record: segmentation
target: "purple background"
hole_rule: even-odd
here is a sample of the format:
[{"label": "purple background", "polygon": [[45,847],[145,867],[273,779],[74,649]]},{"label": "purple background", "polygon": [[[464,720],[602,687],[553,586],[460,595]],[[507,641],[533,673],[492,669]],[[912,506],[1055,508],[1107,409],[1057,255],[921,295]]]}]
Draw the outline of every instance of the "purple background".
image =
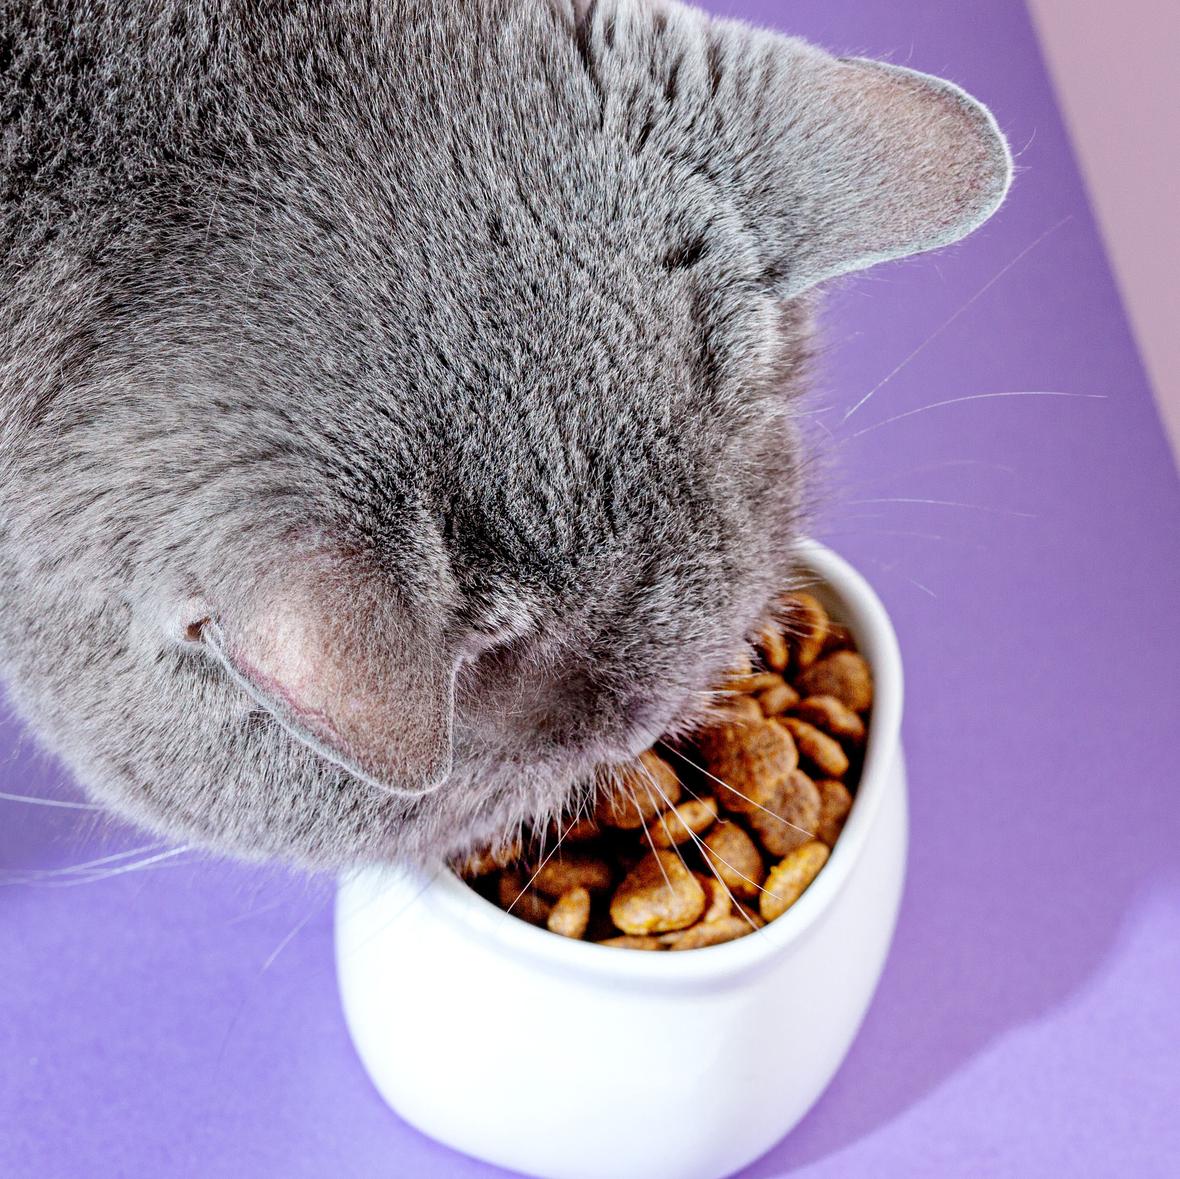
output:
[{"label": "purple background", "polygon": [[[906,732],[913,790],[912,868],[895,949],[861,1037],[827,1095],[791,1137],[746,1173],[751,1179],[785,1175],[1174,1175],[1180,1151],[1180,816],[1174,758],[1180,659],[1180,491],[1021,2],[949,3],[945,0],[749,0],[713,6],[810,36],[838,50],[874,54],[953,77],[992,104],[1021,158],[1013,199],[979,236],[947,253],[880,269],[835,293],[827,319],[828,356],[814,420],[827,474],[818,532],[864,569],[893,611],[908,664]],[[96,825],[88,813],[1,802],[0,1174],[16,1176],[472,1176],[499,1173],[424,1140],[382,1106],[350,1049],[333,988],[329,883],[182,857],[105,880],[23,874],[83,862],[150,841]],[[36,757],[11,721],[4,723],[1,790],[72,797],[59,772]],[[1102,396],[989,398],[928,410],[858,436],[857,431],[924,405],[977,394],[1024,390]],[[925,348],[843,426],[842,413],[925,341]]]}]

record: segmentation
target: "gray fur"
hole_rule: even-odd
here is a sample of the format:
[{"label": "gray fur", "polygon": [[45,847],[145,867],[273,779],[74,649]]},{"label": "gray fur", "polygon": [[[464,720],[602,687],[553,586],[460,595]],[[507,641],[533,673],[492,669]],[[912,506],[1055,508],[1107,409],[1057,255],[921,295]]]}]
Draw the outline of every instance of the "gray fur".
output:
[{"label": "gray fur", "polygon": [[319,866],[442,854],[562,807],[599,772],[702,714],[711,684],[791,576],[789,555],[803,495],[794,419],[810,350],[810,289],[823,278],[961,237],[995,209],[1009,181],[1007,147],[985,111],[946,83],[870,63],[840,62],[807,45],[657,0],[581,5],[553,0],[316,0],[287,4],[0,0],[0,667],[22,716],[100,801],[165,836],[240,854]]}]

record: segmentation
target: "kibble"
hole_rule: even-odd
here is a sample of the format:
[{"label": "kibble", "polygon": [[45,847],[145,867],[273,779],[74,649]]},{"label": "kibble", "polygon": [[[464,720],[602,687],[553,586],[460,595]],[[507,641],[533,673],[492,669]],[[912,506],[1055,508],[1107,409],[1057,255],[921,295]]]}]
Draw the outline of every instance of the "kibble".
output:
[{"label": "kibble", "polygon": [[466,878],[475,878],[484,876],[496,870],[505,868],[520,858],[523,852],[523,841],[519,837],[499,845],[489,845],[477,848],[464,857],[458,866],[459,873]]},{"label": "kibble", "polygon": [[799,703],[800,699],[799,694],[784,681],[760,692],[757,697],[760,708],[763,714],[768,717],[776,716],[785,712]]},{"label": "kibble", "polygon": [[774,856],[783,856],[801,844],[815,837],[822,822],[822,801],[817,785],[802,770],[794,770],[783,784],[779,786],[763,808],[752,810],[747,814],[747,822],[766,852]]},{"label": "kibble", "polygon": [[749,673],[732,679],[725,684],[728,690],[754,695],[766,690],[774,688],[786,682],[783,676],[776,671],[763,671]]},{"label": "kibble", "polygon": [[699,734],[698,748],[709,772],[716,780],[718,801],[728,810],[743,813],[764,804],[798,765],[798,754],[792,738],[785,728],[762,717],[742,723],[722,723]]},{"label": "kibble", "polygon": [[516,917],[561,936],[614,948],[676,952],[721,945],[757,931],[789,910],[823,869],[855,803],[873,699],[872,673],[846,628],[830,617],[817,596],[799,591],[782,599],[781,626],[771,623],[754,639],[755,662],[743,655],[720,684],[715,717],[690,739],[656,747],[606,777],[596,797],[584,799],[576,817],[555,821],[535,838],[510,839],[478,849],[456,863],[456,870],[482,894]]},{"label": "kibble", "polygon": [[704,911],[707,902],[704,890],[681,858],[670,851],[656,850],[646,857],[629,873],[613,896],[610,906],[610,916],[615,925],[626,934],[644,935],[682,929],[692,926]]},{"label": "kibble", "polygon": [[842,650],[827,656],[804,671],[795,681],[796,689],[808,696],[819,695],[833,696],[851,710],[860,713],[867,711],[871,706],[873,697],[871,673],[867,664],[861,656],[852,651]]},{"label": "kibble", "polygon": [[811,594],[799,592],[789,596],[786,602],[789,614],[788,627],[792,636],[792,647],[793,663],[796,670],[802,670],[810,667],[822,652],[827,636],[830,623],[827,613],[820,602]]},{"label": "kibble", "polygon": [[834,696],[819,695],[808,697],[788,706],[794,715],[840,741],[847,747],[858,747],[863,744],[866,732],[864,723],[858,714],[850,709]]},{"label": "kibble", "polygon": [[582,887],[591,892],[606,891],[613,884],[613,875],[610,865],[604,860],[587,851],[559,849],[558,853],[549,857],[537,870],[532,883],[536,890],[552,898],[556,898],[575,888]]},{"label": "kibble", "polygon": [[825,779],[816,783],[820,798],[820,811],[816,837],[830,848],[834,846],[844,826],[852,805],[852,796],[847,787],[840,781]]},{"label": "kibble", "polygon": [[788,666],[790,658],[790,650],[785,637],[777,625],[772,624],[765,629],[760,638],[759,645],[763,661],[768,669],[779,672],[785,671]]},{"label": "kibble", "polygon": [[702,948],[737,939],[752,931],[751,927],[743,917],[731,916],[710,922],[702,922],[690,928],[673,935],[668,935],[668,948],[672,950],[684,950]]},{"label": "kibble", "polygon": [[548,919],[551,907],[549,903],[528,885],[528,878],[519,870],[505,869],[500,876],[497,889],[500,906],[520,918],[532,924],[544,925]]},{"label": "kibble", "polygon": [[622,948],[655,951],[666,949],[666,945],[659,937],[628,935],[622,935],[601,940],[600,945]]},{"label": "kibble", "polygon": [[850,761],[838,741],[814,726],[795,717],[784,717],[779,721],[791,734],[800,756],[821,772],[821,776],[839,778],[846,774]]},{"label": "kibble", "polygon": [[766,880],[766,887],[760,897],[760,914],[768,923],[783,914],[802,894],[811,883],[827,861],[830,851],[826,845],[818,841],[811,841],[800,846],[790,853],[772,869]]},{"label": "kibble", "polygon": [[714,876],[701,873],[693,873],[706,893],[706,907],[701,918],[702,923],[714,922],[730,916],[733,912],[734,902],[732,895],[722,882]]},{"label": "kibble", "polygon": [[591,913],[591,894],[585,887],[578,886],[564,893],[559,897],[549,914],[546,927],[552,932],[569,938],[578,939],[582,938],[587,930]]},{"label": "kibble", "polygon": [[732,822],[724,822],[717,825],[704,839],[703,853],[712,871],[736,897],[747,899],[757,898],[766,870],[762,856],[753,840],[743,828]]},{"label": "kibble", "polygon": [[604,826],[627,830],[641,828],[667,806],[677,803],[682,788],[673,768],[653,751],[643,753],[635,765],[623,768],[618,782],[613,789],[603,794],[594,814]]},{"label": "kibble", "polygon": [[710,797],[691,799],[657,816],[651,827],[651,842],[655,848],[666,848],[679,845],[706,831],[718,817],[718,806],[716,800]]}]

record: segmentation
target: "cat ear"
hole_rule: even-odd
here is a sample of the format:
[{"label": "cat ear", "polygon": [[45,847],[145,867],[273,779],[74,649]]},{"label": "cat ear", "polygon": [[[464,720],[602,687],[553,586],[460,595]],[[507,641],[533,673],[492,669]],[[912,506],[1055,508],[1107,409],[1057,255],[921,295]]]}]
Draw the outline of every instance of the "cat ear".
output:
[{"label": "cat ear", "polygon": [[394,794],[422,794],[441,784],[450,773],[455,662],[448,657],[441,629],[407,622],[396,605],[332,587],[302,585],[261,594],[250,610],[224,620],[215,617],[202,625],[200,638],[238,684],[292,734],[323,757],[369,783]]},{"label": "cat ear", "polygon": [[[839,59],[802,41],[709,17],[677,4],[656,4],[654,24],[641,36],[632,18],[630,44],[645,58],[649,78],[664,81],[655,93],[668,98],[664,145],[668,158],[685,161],[730,204],[759,247],[766,284],[786,298],[824,280],[883,261],[950,244],[977,228],[999,207],[1010,185],[1013,165],[1006,142],[989,110],[952,83],[907,69],[862,59]],[[606,53],[601,35],[595,48]]]},{"label": "cat ear", "polygon": [[881,262],[950,244],[976,229],[999,208],[1011,184],[1012,162],[1007,143],[990,112],[960,88],[946,81],[911,70],[862,59],[834,59],[798,42],[786,42],[782,52],[787,57],[781,86],[782,147],[774,160],[782,163],[788,202],[778,238],[769,240],[771,274],[781,274],[781,293],[791,296],[822,280]]}]

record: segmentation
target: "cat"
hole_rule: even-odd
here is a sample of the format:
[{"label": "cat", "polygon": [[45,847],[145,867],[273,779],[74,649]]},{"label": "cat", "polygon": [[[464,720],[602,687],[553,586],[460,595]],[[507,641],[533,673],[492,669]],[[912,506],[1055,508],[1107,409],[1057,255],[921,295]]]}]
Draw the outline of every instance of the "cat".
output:
[{"label": "cat", "polygon": [[1011,154],[990,113],[952,84],[896,66],[849,58],[665,0],[309,0],[272,6],[201,0],[78,5],[68,0],[0,0],[0,671],[19,714],[95,798],[120,816],[195,847],[318,868],[446,856],[563,810],[604,771],[693,722],[793,575],[791,553],[807,498],[797,420],[809,379],[816,292],[837,275],[958,240],[996,211],[1011,182]]}]

